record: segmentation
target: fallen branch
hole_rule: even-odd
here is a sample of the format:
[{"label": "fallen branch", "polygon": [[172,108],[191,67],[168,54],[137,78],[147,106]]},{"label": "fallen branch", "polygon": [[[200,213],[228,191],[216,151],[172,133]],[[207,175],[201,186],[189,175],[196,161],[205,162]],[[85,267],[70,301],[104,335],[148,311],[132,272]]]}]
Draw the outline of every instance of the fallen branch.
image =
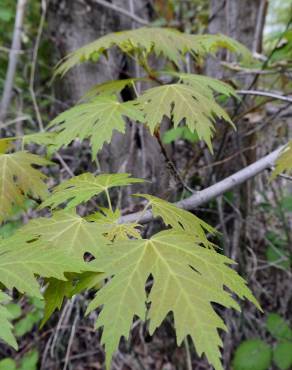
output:
[{"label": "fallen branch", "polygon": [[[188,198],[178,202],[174,205],[187,210],[193,210],[198,207],[223,194],[227,191],[243,183],[257,175],[266,169],[272,167],[278,157],[279,153],[283,150],[284,146],[281,147],[250,165],[223,180],[201,191],[199,191]],[[139,223],[148,223],[154,219],[151,209],[145,212],[138,212],[123,216],[120,219],[120,223],[127,223],[139,220]]]}]

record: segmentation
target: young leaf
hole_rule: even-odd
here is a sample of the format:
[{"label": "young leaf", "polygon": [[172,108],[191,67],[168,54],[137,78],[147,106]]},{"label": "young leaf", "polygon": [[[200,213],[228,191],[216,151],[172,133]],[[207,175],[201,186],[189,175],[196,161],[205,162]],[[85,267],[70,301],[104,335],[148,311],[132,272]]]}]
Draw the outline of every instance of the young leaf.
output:
[{"label": "young leaf", "polygon": [[275,363],[280,370],[287,370],[291,369],[292,363],[292,342],[281,342],[283,343],[278,343],[275,348],[273,354],[273,359]]},{"label": "young leaf", "polygon": [[204,54],[202,51],[202,55],[209,53],[211,54],[215,54],[219,48],[224,48],[236,54],[241,57],[244,63],[248,63],[252,60],[252,56],[249,50],[245,46],[234,39],[222,34],[206,34],[202,35],[193,35],[192,37],[194,42],[196,42],[204,50]]},{"label": "young leaf", "polygon": [[269,370],[272,362],[272,350],[268,344],[259,339],[250,339],[252,340],[247,340],[241,343],[239,347],[236,350],[235,355],[233,361],[233,366],[234,370]]},{"label": "young leaf", "polygon": [[9,217],[10,214],[14,205],[18,205],[22,206],[25,199],[28,194],[35,198],[44,199],[47,195],[47,187],[44,182],[46,176],[39,171],[33,168],[32,165],[44,166],[52,163],[36,155],[24,152],[17,152],[12,154],[0,154],[0,223]]},{"label": "young leaf", "polygon": [[12,142],[16,139],[14,138],[3,138],[1,139],[0,140],[0,154],[4,154],[11,148],[12,144]]},{"label": "young leaf", "polygon": [[153,134],[157,126],[161,123],[164,116],[172,120],[175,128],[184,120],[186,125],[192,132],[196,132],[200,140],[204,140],[207,144],[210,150],[212,150],[211,140],[213,136],[215,129],[213,124],[215,117],[222,118],[232,125],[232,121],[226,112],[218,105],[214,99],[206,96],[209,90],[204,88],[196,89],[190,86],[177,83],[163,86],[156,87],[149,89],[140,96],[137,100],[137,106],[142,110],[145,115],[145,121]]},{"label": "young leaf", "polygon": [[292,170],[292,139],[285,147],[282,152],[278,158],[276,162],[276,167],[273,172],[272,175],[272,179],[284,172],[288,172]]},{"label": "young leaf", "polygon": [[88,90],[82,98],[81,100],[89,100],[98,95],[104,95],[111,96],[119,94],[122,90],[126,87],[132,86],[135,82],[140,81],[146,81],[149,79],[143,78],[128,78],[130,79],[114,80],[108,81],[101,84],[99,84],[95,85]]},{"label": "young leaf", "polygon": [[93,197],[107,191],[113,187],[125,186],[130,184],[143,182],[144,180],[135,178],[131,178],[129,174],[124,173],[114,174],[103,174],[95,176],[90,173],[86,173],[74,177],[66,181],[54,188],[52,195],[47,198],[41,205],[41,208],[50,207],[53,209],[65,202],[68,202],[66,208],[69,209],[89,200]]},{"label": "young leaf", "polygon": [[32,241],[33,238],[29,237],[26,238],[20,233],[8,238],[0,241],[0,282],[10,289],[15,288],[21,293],[27,293],[28,295],[40,297],[39,286],[34,275],[39,275],[43,277],[55,277],[56,279],[65,280],[64,272],[79,272],[88,270],[87,265],[77,257],[66,254],[61,250],[56,249],[52,245],[44,244],[40,241]]},{"label": "young leaf", "polygon": [[83,261],[84,254],[88,252],[95,256],[98,254],[100,246],[105,244],[106,242],[102,235],[103,229],[96,224],[88,222],[76,214],[75,210],[70,211],[59,211],[53,214],[52,218],[45,218],[43,217],[32,220],[18,231],[23,235],[30,235],[35,238],[39,238],[43,243],[47,243],[58,249],[67,255],[76,257]]},{"label": "young leaf", "polygon": [[70,297],[73,290],[72,280],[65,281],[52,278],[50,278],[48,284],[44,294],[45,305],[44,316],[42,321],[41,326],[44,325],[51,316],[56,309],[60,310],[62,306],[65,297]]},{"label": "young leaf", "polygon": [[161,217],[166,225],[170,225],[174,229],[178,231],[184,232],[197,238],[197,243],[203,243],[207,247],[211,247],[213,244],[208,241],[206,237],[205,232],[206,231],[213,234],[216,233],[216,230],[208,224],[193,214],[157,197],[146,194],[138,194],[136,195],[147,199],[155,217]]},{"label": "young leaf", "polygon": [[40,145],[46,146],[53,145],[53,144],[55,140],[56,134],[55,132],[37,132],[39,133],[35,133],[26,135],[25,134],[22,138],[23,145],[28,145],[26,144],[34,143]]},{"label": "young leaf", "polygon": [[121,214],[120,210],[113,211],[109,209],[102,208],[101,211],[103,212],[97,212],[86,217],[87,221],[94,221],[94,223],[98,225],[102,228],[105,235],[108,240],[113,241],[122,240],[126,240],[130,238],[140,239],[141,237],[139,230],[137,228],[142,225],[135,223],[126,223],[120,224],[119,221]]},{"label": "young leaf", "polygon": [[[150,333],[152,334],[169,312],[173,312],[178,344],[188,335],[192,337],[199,355],[205,353],[210,363],[218,370],[222,370],[219,348],[222,344],[216,328],[226,329],[224,323],[217,315],[212,307],[211,302],[216,302],[226,307],[240,308],[229,293],[223,288],[226,287],[237,294],[241,298],[245,297],[259,307],[257,302],[247,287],[243,279],[229,266],[233,261],[211,250],[196,245],[193,238],[186,233],[167,230],[159,233],[148,240],[133,240],[116,242],[106,248],[101,257],[93,263],[97,269],[102,267],[106,277],[114,276],[105,286],[98,291],[96,296],[89,306],[87,311],[91,311],[102,305],[103,307],[97,321],[97,327],[103,326],[103,334],[102,339],[107,355],[107,365],[108,369],[112,354],[116,349],[122,336],[127,338],[135,315],[145,320],[146,314],[146,301],[151,302],[148,318],[150,322]],[[154,280],[149,297],[146,296],[145,283],[151,274]]]},{"label": "young leaf", "polygon": [[267,317],[267,324],[266,322],[267,329],[274,338],[281,341],[292,341],[292,330],[287,323],[279,314],[275,313],[270,313]]},{"label": "young leaf", "polygon": [[246,59],[250,58],[250,52],[241,44],[227,36],[219,34],[215,35],[193,35],[182,33],[176,30],[168,28],[145,28],[143,27],[138,29],[108,34],[68,55],[58,66],[56,73],[63,75],[76,65],[85,61],[91,60],[97,62],[104,53],[113,46],[120,48],[122,52],[135,56],[135,54],[147,56],[152,53],[158,56],[163,56],[178,66],[187,52],[194,56],[203,56],[207,53],[215,53],[218,48],[225,48],[242,56]]},{"label": "young leaf", "polygon": [[79,104],[57,116],[50,124],[50,127],[55,127],[57,134],[54,144],[56,149],[62,146],[66,146],[71,143],[74,139],[78,138],[81,140],[90,139],[92,147],[93,159],[106,141],[110,143],[114,129],[125,134],[125,126],[126,122],[124,116],[136,121],[144,122],[143,114],[130,102],[120,103],[115,96],[99,96],[86,103]]},{"label": "young leaf", "polygon": [[223,82],[216,79],[201,75],[194,74],[180,73],[173,73],[179,78],[182,83],[193,87],[196,91],[200,91],[202,94],[206,95],[207,98],[212,99],[214,98],[214,93],[222,94],[229,97],[232,96],[237,98],[236,92],[233,87],[228,84]]},{"label": "young leaf", "polygon": [[4,304],[5,303],[10,300],[10,299],[11,298],[1,291],[0,292],[0,327],[1,329],[0,334],[0,338],[15,349],[17,350],[18,346],[15,338],[12,332],[12,324],[9,322],[13,319],[13,315],[8,311]]}]

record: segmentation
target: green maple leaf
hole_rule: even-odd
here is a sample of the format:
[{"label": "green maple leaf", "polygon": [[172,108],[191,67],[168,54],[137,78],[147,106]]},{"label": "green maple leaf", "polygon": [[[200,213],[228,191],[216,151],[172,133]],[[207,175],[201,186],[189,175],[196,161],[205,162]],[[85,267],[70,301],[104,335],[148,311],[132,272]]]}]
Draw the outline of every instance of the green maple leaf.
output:
[{"label": "green maple leaf", "polygon": [[53,193],[41,204],[41,208],[48,207],[55,208],[64,202],[68,202],[66,208],[69,209],[89,200],[94,196],[96,196],[104,192],[108,194],[108,190],[113,187],[125,186],[130,184],[143,182],[144,180],[129,177],[130,175],[125,173],[115,174],[103,174],[95,176],[90,173],[86,173],[74,177],[66,181],[54,188]]},{"label": "green maple leaf", "polygon": [[93,222],[88,222],[78,215],[76,214],[75,209],[71,211],[59,211],[54,213],[52,217],[48,218],[43,217],[31,220],[28,224],[21,228],[18,232],[24,235],[30,235],[36,238],[40,238],[42,242],[47,243],[60,250],[65,254],[83,259],[84,253],[89,252],[94,256],[98,254],[99,252],[100,245],[104,245],[107,241],[102,237],[103,229]]},{"label": "green maple leaf", "polygon": [[128,78],[130,79],[112,80],[108,81],[101,84],[97,84],[90,88],[85,94],[82,98],[81,100],[89,100],[98,95],[105,95],[112,96],[120,93],[125,87],[129,87],[133,86],[134,83],[140,81],[149,81],[149,79],[145,78]]},{"label": "green maple leaf", "polygon": [[126,240],[130,238],[140,239],[141,237],[139,230],[137,228],[141,226],[137,223],[126,223],[120,224],[119,222],[121,215],[120,209],[114,211],[106,208],[101,208],[101,212],[97,212],[86,217],[87,221],[94,221],[94,223],[98,225],[102,228],[103,232],[108,240],[113,241],[122,240]]},{"label": "green maple leaf", "polygon": [[288,172],[292,170],[292,139],[284,148],[282,152],[280,154],[276,162],[276,166],[272,174],[272,179],[284,172]]},{"label": "green maple leaf", "polygon": [[216,79],[201,75],[182,73],[171,73],[178,77],[182,83],[191,86],[198,91],[203,94],[208,98],[212,100],[214,97],[214,93],[218,93],[229,97],[232,96],[238,98],[235,91],[232,86]]},{"label": "green maple leaf", "polygon": [[47,187],[44,181],[47,177],[39,171],[32,167],[33,165],[44,166],[52,163],[36,155],[24,152],[17,152],[12,154],[0,154],[0,223],[9,217],[13,206],[16,205],[22,206],[27,195],[31,195],[33,197],[42,199],[47,196]]},{"label": "green maple leaf", "polygon": [[39,286],[34,275],[50,278],[51,277],[62,280],[66,280],[64,272],[76,272],[87,271],[88,266],[78,258],[69,255],[47,243],[40,241],[33,241],[33,237],[29,236],[24,237],[22,233],[18,233],[13,236],[6,239],[0,240],[0,282],[10,289],[15,288],[22,293],[26,293],[32,296],[42,297],[39,291]]},{"label": "green maple leaf", "polygon": [[103,54],[106,55],[107,50],[114,46],[116,46],[123,52],[132,56],[147,56],[154,54],[159,57],[162,56],[179,66],[186,53],[190,53],[194,57],[203,56],[207,53],[215,53],[219,47],[225,48],[242,56],[246,59],[250,59],[250,52],[241,44],[225,35],[193,35],[182,33],[176,30],[168,28],[143,27],[138,29],[108,34],[89,44],[84,46],[70,54],[61,62],[57,68],[56,73],[63,75],[76,65],[89,60],[97,62]]},{"label": "green maple leaf", "polygon": [[13,138],[4,138],[0,139],[0,154],[5,154],[11,147],[14,140],[15,142],[15,140],[14,136]]},{"label": "green maple leaf", "polygon": [[120,103],[115,96],[98,96],[89,102],[83,103],[75,106],[59,115],[50,123],[49,127],[54,127],[58,134],[54,141],[54,147],[58,148],[62,146],[66,146],[78,137],[81,140],[90,139],[92,147],[92,153],[94,158],[105,142],[110,142],[113,134],[113,129],[125,134],[125,128],[126,122],[124,116],[136,121],[143,122],[143,116],[139,109],[130,102]]},{"label": "green maple leaf", "polygon": [[215,55],[219,48],[224,48],[236,54],[241,57],[244,63],[250,63],[252,59],[252,56],[249,50],[245,46],[234,39],[222,34],[205,34],[203,35],[193,35],[193,41],[197,43],[202,49],[201,55],[203,56],[209,53]]},{"label": "green maple leaf", "polygon": [[10,297],[1,291],[0,292],[0,327],[1,329],[0,334],[0,338],[15,349],[17,350],[18,346],[15,338],[12,332],[12,325],[10,321],[13,319],[13,315],[7,309],[4,304],[10,300]]},{"label": "green maple leaf", "polygon": [[137,194],[135,195],[140,196],[148,200],[149,202],[148,206],[151,206],[154,217],[161,217],[166,225],[170,225],[173,229],[179,231],[183,231],[188,234],[196,238],[197,242],[203,244],[207,247],[211,247],[214,245],[208,241],[204,231],[206,231],[212,234],[216,234],[216,230],[211,226],[193,214],[170,203],[157,197],[146,194]]},{"label": "green maple leaf", "polygon": [[44,314],[41,326],[43,326],[51,316],[56,309],[60,310],[62,306],[65,297],[71,297],[73,289],[72,281],[70,279],[66,281],[50,278],[48,284],[44,294],[45,305]]},{"label": "green maple leaf", "polygon": [[53,144],[56,136],[56,133],[52,132],[37,132],[39,133],[35,133],[26,135],[25,134],[22,138],[23,145],[27,145],[28,144],[33,143],[44,146],[49,146]]},{"label": "green maple leaf", "polygon": [[[104,306],[98,318],[96,326],[103,327],[102,343],[104,344],[107,355],[107,367],[109,367],[112,355],[117,348],[121,337],[128,337],[134,316],[146,319],[146,302],[152,302],[147,316],[150,322],[150,333],[152,334],[165,318],[168,313],[172,312],[174,317],[178,344],[188,335],[192,337],[199,356],[204,352],[210,363],[218,370],[223,369],[220,360],[220,354],[219,347],[223,345],[216,329],[226,329],[222,320],[216,313],[210,302],[218,303],[224,307],[240,308],[225,287],[236,293],[238,297],[248,299],[259,307],[257,302],[241,277],[229,266],[233,261],[209,249],[204,248],[195,243],[193,237],[185,233],[167,230],[159,233],[148,240],[137,240],[121,241],[108,246],[95,264],[96,269],[102,268],[106,277],[113,277],[103,288],[98,291],[96,296],[89,306],[87,311],[91,311],[100,306]],[[154,280],[149,296],[146,296],[145,283],[151,274]]]},{"label": "green maple leaf", "polygon": [[149,89],[140,96],[136,101],[138,106],[143,112],[145,116],[145,122],[153,133],[158,125],[162,122],[163,116],[167,117],[173,121],[174,127],[177,127],[184,119],[186,125],[192,132],[196,132],[200,140],[204,140],[212,151],[211,140],[215,130],[214,125],[215,117],[222,118],[232,125],[232,121],[226,112],[217,104],[215,100],[206,95],[207,88],[199,89],[189,86],[177,83],[163,86],[156,87]]}]

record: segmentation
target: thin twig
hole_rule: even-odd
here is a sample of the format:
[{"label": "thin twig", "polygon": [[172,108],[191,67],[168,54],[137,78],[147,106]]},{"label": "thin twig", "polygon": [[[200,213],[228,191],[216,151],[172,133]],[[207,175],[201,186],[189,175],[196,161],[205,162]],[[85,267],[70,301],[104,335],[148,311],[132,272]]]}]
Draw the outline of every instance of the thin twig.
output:
[{"label": "thin twig", "polygon": [[31,96],[39,127],[40,131],[44,131],[44,128],[36,97],[34,89],[35,75],[36,67],[37,63],[37,59],[39,47],[43,30],[45,21],[47,7],[46,0],[42,0],[41,5],[42,12],[37,34],[35,45],[33,51],[32,63],[31,68],[30,78],[29,89]]},{"label": "thin twig", "polygon": [[9,59],[7,72],[4,86],[0,112],[0,121],[4,121],[7,115],[8,108],[10,103],[12,92],[14,78],[21,48],[21,38],[24,16],[27,0],[18,0],[16,12],[16,15],[14,27],[13,38],[11,48],[9,54]]},{"label": "thin twig", "polygon": [[292,97],[285,96],[274,93],[264,91],[250,90],[237,90],[237,94],[242,95],[248,95],[261,96],[271,98],[278,100],[281,100],[292,103]]},{"label": "thin twig", "polygon": [[115,11],[129,18],[142,25],[147,26],[149,25],[149,22],[130,12],[111,3],[109,3],[103,0],[94,0],[95,3],[102,6]]},{"label": "thin twig", "polygon": [[[247,181],[273,165],[282,151],[284,147],[283,145],[271,153],[223,180],[201,191],[199,191],[190,197],[176,203],[174,205],[187,210],[192,210],[223,194],[227,191]],[[135,212],[121,217],[119,221],[121,223],[135,222],[141,212]],[[148,210],[139,220],[140,224],[152,221],[154,218],[151,210]]]}]

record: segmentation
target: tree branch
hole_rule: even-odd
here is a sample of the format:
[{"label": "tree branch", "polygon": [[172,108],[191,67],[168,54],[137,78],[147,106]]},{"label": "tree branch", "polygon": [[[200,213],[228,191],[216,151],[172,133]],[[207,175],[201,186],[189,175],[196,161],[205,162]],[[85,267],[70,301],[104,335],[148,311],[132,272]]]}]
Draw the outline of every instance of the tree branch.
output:
[{"label": "tree branch", "polygon": [[145,26],[149,25],[149,22],[126,10],[106,1],[102,0],[94,0],[95,3],[102,6],[115,11],[131,19],[140,24]]},{"label": "tree branch", "polygon": [[[203,190],[196,193],[190,197],[176,203],[174,204],[181,208],[188,210],[192,210],[201,205],[221,195],[227,191],[239,185],[252,178],[266,169],[271,167],[274,163],[278,157],[279,153],[283,150],[284,146],[281,147],[250,165],[232,175],[217,183]],[[120,219],[120,223],[124,223],[133,222],[139,219],[139,223],[147,223],[153,220],[154,218],[151,210],[147,210],[141,217],[141,212],[138,212],[123,216]]]},{"label": "tree branch", "polygon": [[242,95],[251,95],[260,96],[281,100],[292,103],[292,97],[285,96],[269,92],[253,90],[237,90],[237,94]]},{"label": "tree branch", "polygon": [[8,68],[6,76],[2,99],[1,103],[0,116],[0,121],[4,121],[6,117],[11,98],[12,91],[14,78],[19,55],[21,51],[21,36],[24,16],[27,0],[18,0],[14,28],[12,44],[9,54],[9,59]]}]

